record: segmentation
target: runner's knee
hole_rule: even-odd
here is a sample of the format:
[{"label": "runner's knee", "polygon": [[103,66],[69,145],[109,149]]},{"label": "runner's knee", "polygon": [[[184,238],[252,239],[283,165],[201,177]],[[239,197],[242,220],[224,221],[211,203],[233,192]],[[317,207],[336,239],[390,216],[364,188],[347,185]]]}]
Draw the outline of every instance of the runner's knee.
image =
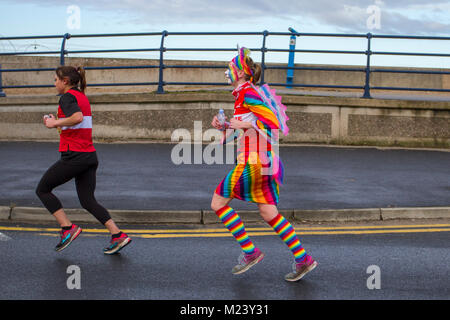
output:
[{"label": "runner's knee", "polygon": [[211,203],[211,209],[216,212],[222,208],[227,205],[228,201],[227,199],[222,199],[216,196],[213,196]]}]

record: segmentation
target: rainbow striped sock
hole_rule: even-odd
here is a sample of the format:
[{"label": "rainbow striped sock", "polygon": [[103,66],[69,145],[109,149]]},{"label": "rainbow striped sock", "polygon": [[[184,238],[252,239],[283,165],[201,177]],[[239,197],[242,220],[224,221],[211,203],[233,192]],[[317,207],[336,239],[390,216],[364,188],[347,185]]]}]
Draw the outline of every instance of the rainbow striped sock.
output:
[{"label": "rainbow striped sock", "polygon": [[306,252],[302,246],[296,234],[294,229],[288,220],[283,217],[283,216],[279,214],[268,223],[286,244],[292,252],[297,263],[303,262],[306,257]]},{"label": "rainbow striped sock", "polygon": [[228,206],[224,206],[216,212],[217,215],[227,228],[232,234],[238,242],[242,249],[244,253],[249,254],[253,254],[255,251],[255,247],[249,238],[245,230],[244,224],[239,216],[232,208]]}]

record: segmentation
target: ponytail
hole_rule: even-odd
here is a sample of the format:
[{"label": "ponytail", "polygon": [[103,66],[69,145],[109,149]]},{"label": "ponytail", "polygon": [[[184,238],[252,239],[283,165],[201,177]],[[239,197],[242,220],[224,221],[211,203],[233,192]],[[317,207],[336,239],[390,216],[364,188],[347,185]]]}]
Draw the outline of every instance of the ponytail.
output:
[{"label": "ponytail", "polygon": [[84,93],[87,86],[86,77],[84,68],[80,66],[76,68],[71,66],[61,66],[56,69],[56,74],[60,80],[61,79],[67,78],[69,82],[70,85],[75,86],[79,86],[80,90]]},{"label": "ponytail", "polygon": [[260,65],[258,64],[254,64],[254,71],[253,80],[253,84],[256,84],[259,80],[261,75],[262,69]]},{"label": "ponytail", "polygon": [[84,93],[87,86],[86,80],[86,76],[84,68],[80,66],[80,67],[77,68],[77,70],[80,76],[80,90]]},{"label": "ponytail", "polygon": [[253,76],[246,75],[246,80],[248,80],[252,79],[252,83],[255,84],[259,81],[261,74],[262,70],[260,65],[253,62],[253,61],[250,57],[246,57],[246,63],[251,70],[253,74]]}]

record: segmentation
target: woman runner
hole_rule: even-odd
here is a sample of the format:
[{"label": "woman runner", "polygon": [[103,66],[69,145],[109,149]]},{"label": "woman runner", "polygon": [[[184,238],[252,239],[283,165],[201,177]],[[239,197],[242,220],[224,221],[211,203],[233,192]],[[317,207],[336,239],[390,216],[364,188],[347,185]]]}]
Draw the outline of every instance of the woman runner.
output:
[{"label": "woman runner", "polygon": [[96,185],[96,172],[98,165],[97,155],[92,140],[92,119],[90,103],[84,93],[86,86],[85,70],[81,67],[61,66],[56,69],[55,82],[56,89],[61,95],[58,108],[57,118],[52,114],[43,117],[44,125],[48,128],[57,128],[60,134],[59,152],[61,153],[61,158],[47,170],[41,179],[36,190],[37,195],[47,209],[56,219],[62,229],[60,242],[55,246],[55,251],[61,251],[71,244],[79,235],[83,231],[80,227],[72,223],[68,218],[59,199],[51,192],[54,188],[75,178],[76,189],[82,207],[92,214],[95,218],[107,228],[111,234],[110,245],[103,249],[104,254],[112,254],[116,253],[131,242],[130,238],[118,228],[106,209],[97,202],[94,196]]},{"label": "woman runner", "polygon": [[[249,56],[250,52],[247,48],[241,48],[238,55],[232,59],[226,72],[228,81],[234,88],[233,94],[235,98],[234,114],[229,124],[222,125],[215,116],[211,125],[217,129],[224,130],[228,128],[241,131],[238,141],[237,165],[222,181],[216,188],[210,206],[238,242],[243,252],[239,258],[239,264],[232,269],[233,274],[243,273],[262,260],[265,255],[254,244],[246,233],[244,224],[235,210],[228,205],[233,198],[256,203],[260,213],[265,222],[269,224],[287,245],[293,254],[295,261],[293,265],[293,271],[285,276],[285,281],[299,281],[304,275],[315,268],[318,264],[306,252],[299,240],[292,225],[277,210],[279,187],[283,178],[283,168],[280,160],[273,150],[272,141],[277,140],[278,129],[287,134],[285,123],[287,119],[283,110],[276,111],[267,104],[255,85],[261,75],[261,67],[253,62]],[[223,134],[225,137],[234,135]]]}]

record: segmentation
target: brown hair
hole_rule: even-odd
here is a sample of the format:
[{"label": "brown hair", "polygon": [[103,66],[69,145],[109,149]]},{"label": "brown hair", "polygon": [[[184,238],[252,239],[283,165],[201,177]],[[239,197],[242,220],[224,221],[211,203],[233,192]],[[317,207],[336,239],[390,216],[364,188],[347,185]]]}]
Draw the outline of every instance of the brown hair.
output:
[{"label": "brown hair", "polygon": [[[245,61],[247,65],[251,70],[253,73],[253,84],[255,84],[259,81],[261,74],[261,70],[262,72],[261,66],[253,61],[250,57],[246,57],[246,61]],[[251,76],[250,75],[246,75],[246,80],[250,80]]]},{"label": "brown hair", "polygon": [[69,82],[69,84],[75,86],[79,86],[80,90],[84,93],[87,85],[85,71],[83,67],[63,66],[61,66],[56,69],[56,74],[61,81],[62,79],[67,78]]}]

